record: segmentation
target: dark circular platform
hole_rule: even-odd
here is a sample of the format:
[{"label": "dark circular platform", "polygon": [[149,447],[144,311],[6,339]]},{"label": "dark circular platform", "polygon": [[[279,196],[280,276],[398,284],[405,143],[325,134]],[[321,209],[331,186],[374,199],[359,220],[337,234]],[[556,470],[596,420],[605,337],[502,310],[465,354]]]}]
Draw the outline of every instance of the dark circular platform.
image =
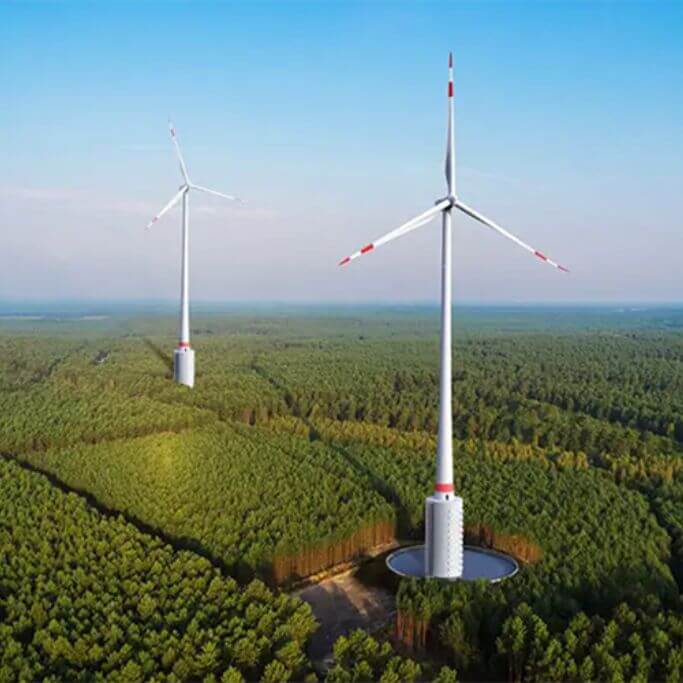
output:
[{"label": "dark circular platform", "polygon": [[[513,558],[493,550],[470,546],[466,546],[464,550],[463,565],[463,576],[449,580],[463,580],[470,581],[482,579],[494,583],[515,575],[519,569],[519,565]],[[396,574],[405,577],[425,578],[424,545],[399,548],[386,558],[387,567]]]}]

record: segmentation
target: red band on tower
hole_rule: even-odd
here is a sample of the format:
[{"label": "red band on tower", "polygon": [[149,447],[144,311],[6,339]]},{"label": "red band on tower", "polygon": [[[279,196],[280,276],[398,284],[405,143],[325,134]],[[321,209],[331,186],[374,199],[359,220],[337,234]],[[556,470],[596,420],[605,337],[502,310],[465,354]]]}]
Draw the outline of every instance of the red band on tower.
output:
[{"label": "red band on tower", "polygon": [[182,341],[180,342],[179,343],[179,348],[190,348],[190,346],[189,342],[186,342]]},{"label": "red band on tower", "polygon": [[446,493],[450,493],[454,492],[454,485],[452,484],[446,484],[438,483],[435,485],[435,489],[437,492]]}]

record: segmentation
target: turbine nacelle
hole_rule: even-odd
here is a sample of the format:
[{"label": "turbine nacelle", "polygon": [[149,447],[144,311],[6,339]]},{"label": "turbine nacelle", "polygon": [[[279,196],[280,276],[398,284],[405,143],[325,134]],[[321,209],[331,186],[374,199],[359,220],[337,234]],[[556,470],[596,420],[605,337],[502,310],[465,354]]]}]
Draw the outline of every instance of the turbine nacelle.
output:
[{"label": "turbine nacelle", "polygon": [[435,201],[435,206],[440,205],[444,202],[449,202],[449,205],[441,210],[448,210],[455,207],[457,203],[457,198],[452,195],[448,196],[442,198]]},{"label": "turbine nacelle", "polygon": [[154,225],[159,219],[179,202],[187,192],[188,194],[190,190],[195,190],[223,198],[231,201],[242,202],[239,198],[229,195],[201,186],[196,185],[190,181],[185,162],[181,152],[177,138],[177,132],[173,125],[169,120],[169,131],[180,167],[181,173],[185,181],[179,188],[177,193],[147,225],[148,229]]}]

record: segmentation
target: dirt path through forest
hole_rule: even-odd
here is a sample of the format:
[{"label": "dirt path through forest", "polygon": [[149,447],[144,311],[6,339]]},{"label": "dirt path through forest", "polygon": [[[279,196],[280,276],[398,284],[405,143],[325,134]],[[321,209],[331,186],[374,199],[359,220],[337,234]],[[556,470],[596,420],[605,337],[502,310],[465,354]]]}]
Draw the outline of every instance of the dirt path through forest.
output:
[{"label": "dirt path through forest", "polygon": [[364,585],[356,576],[357,568],[347,572],[333,576],[318,583],[295,591],[292,595],[300,598],[311,605],[312,610],[320,625],[309,646],[309,654],[314,661],[320,662],[331,654],[333,645],[337,638],[359,628],[374,630],[389,621],[395,612],[395,602],[393,594],[388,590],[380,587]]}]

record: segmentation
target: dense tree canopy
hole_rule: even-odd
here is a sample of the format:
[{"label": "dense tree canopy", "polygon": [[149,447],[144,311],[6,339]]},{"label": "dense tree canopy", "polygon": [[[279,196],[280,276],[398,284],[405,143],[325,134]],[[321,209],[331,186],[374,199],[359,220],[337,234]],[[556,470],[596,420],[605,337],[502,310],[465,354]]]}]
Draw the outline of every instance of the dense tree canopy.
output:
[{"label": "dense tree canopy", "polygon": [[[394,510],[361,473],[352,471],[340,451],[319,441],[310,441],[284,432],[276,434],[238,425],[217,424],[210,428],[117,441],[40,452],[25,458],[31,463],[58,476],[73,488],[91,492],[110,509],[121,510],[176,538],[191,539],[226,565],[233,574],[246,577],[255,572],[267,579],[290,555],[299,557],[277,580],[288,579],[288,573],[307,575],[350,557],[335,557],[334,548],[356,534],[356,543],[346,549],[349,555],[393,539]],[[281,560],[273,567],[274,557]]]},{"label": "dense tree canopy", "polygon": [[[314,573],[395,538],[422,538],[424,497],[432,487],[437,413],[437,321],[431,312],[416,309],[384,313],[353,312],[340,319],[331,315],[195,316],[193,338],[197,351],[197,386],[191,391],[170,382],[174,322],[159,318],[80,323],[71,321],[0,324],[0,334],[10,350],[0,362],[0,449],[8,458],[54,476],[53,483],[12,463],[2,464],[0,524],[0,629],[3,675],[85,677],[98,672],[125,680],[159,677],[282,680],[308,672],[302,647],[313,626],[309,612],[254,582],[246,602],[228,574],[243,582],[257,575],[274,584]],[[359,633],[338,642],[329,681],[437,679],[494,677],[516,680],[680,679],[683,553],[683,319],[669,310],[656,313],[508,312],[458,315],[454,359],[454,441],[456,490],[464,497],[468,540],[511,552],[523,562],[521,574],[501,586],[401,582],[395,631],[402,655],[378,639]],[[300,636],[289,634],[291,620],[302,620]],[[65,495],[56,484],[81,493]]]},{"label": "dense tree canopy", "polygon": [[38,474],[26,472],[14,463],[0,462],[0,680],[89,680],[96,672],[98,678],[125,681],[142,681],[157,677],[188,681],[233,670],[235,680],[258,678],[272,662],[278,661],[288,676],[302,677],[306,672],[305,643],[316,626],[307,604],[272,593],[258,580],[241,589],[234,580],[224,577],[208,561],[190,552],[177,552],[150,536],[141,533],[118,517],[104,518],[76,495],[63,493]]}]

